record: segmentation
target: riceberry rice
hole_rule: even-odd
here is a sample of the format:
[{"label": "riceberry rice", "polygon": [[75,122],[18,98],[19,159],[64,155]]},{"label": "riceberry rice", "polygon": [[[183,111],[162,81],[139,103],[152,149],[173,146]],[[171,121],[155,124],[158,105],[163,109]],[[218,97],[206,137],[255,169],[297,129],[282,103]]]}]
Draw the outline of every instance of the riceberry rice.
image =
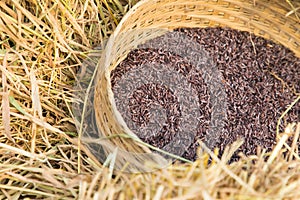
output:
[{"label": "riceberry rice", "polygon": [[[222,74],[223,78],[222,82],[225,89],[227,105],[227,118],[217,141],[213,147],[218,147],[222,153],[226,145],[230,144],[239,138],[244,138],[244,143],[233,157],[232,161],[238,159],[237,153],[242,152],[246,155],[255,154],[258,146],[270,151],[276,143],[276,122],[287,107],[300,93],[300,59],[295,56],[293,52],[281,45],[249,33],[227,28],[181,28],[174,30],[185,34],[203,47],[209,54],[217,68]],[[171,141],[175,133],[180,129],[180,123],[182,116],[180,102],[173,90],[155,82],[144,85],[132,91],[124,92],[129,100],[127,111],[121,108],[119,112],[129,112],[130,118],[123,118],[130,129],[146,142],[161,149]],[[204,140],[210,125],[213,107],[209,98],[210,91],[202,76],[203,72],[198,70],[183,58],[160,48],[138,48],[130,52],[127,57],[111,74],[111,80],[113,93],[123,75],[145,64],[150,63],[158,66],[163,65],[167,68],[172,68],[184,77],[193,88],[192,94],[198,98],[199,116],[192,143],[182,156],[191,160],[196,160],[197,140]],[[151,115],[151,108],[157,106],[166,111],[161,116],[165,114],[166,118],[156,119],[164,122],[163,126],[158,130],[142,133],[135,127],[142,127],[149,122]],[[281,132],[287,123],[300,121],[300,103],[298,102],[288,113],[281,124]],[[116,107],[120,108],[121,102],[118,102]],[[298,147],[300,153],[300,146],[298,141]]]}]

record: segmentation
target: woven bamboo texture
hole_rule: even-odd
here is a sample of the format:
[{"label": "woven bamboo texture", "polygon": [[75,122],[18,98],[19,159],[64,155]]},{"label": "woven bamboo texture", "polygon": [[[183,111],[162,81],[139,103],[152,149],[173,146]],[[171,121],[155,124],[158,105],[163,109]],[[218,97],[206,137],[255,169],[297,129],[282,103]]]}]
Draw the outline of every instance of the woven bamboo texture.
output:
[{"label": "woven bamboo texture", "polygon": [[[123,60],[130,51],[146,41],[159,36],[172,29],[182,27],[228,27],[248,32],[274,41],[281,44],[290,49],[300,58],[300,38],[299,21],[293,13],[287,17],[285,16],[291,9],[286,2],[280,1],[256,0],[255,2],[243,0],[158,0],[146,0],[140,2],[126,14],[110,38],[107,44],[98,66],[98,71],[96,79],[94,108],[99,132],[99,137],[116,135],[117,134],[125,134],[138,139],[129,129],[118,111],[116,107],[110,82],[110,72]],[[160,156],[152,154],[151,151],[134,140],[130,138],[118,137],[114,137],[101,143],[104,147],[106,153],[108,154],[118,147],[119,151],[116,166],[120,168],[128,161],[137,165],[146,158],[155,160],[160,159]],[[160,165],[166,164],[163,161]],[[136,154],[138,153],[147,153],[145,154]]]}]

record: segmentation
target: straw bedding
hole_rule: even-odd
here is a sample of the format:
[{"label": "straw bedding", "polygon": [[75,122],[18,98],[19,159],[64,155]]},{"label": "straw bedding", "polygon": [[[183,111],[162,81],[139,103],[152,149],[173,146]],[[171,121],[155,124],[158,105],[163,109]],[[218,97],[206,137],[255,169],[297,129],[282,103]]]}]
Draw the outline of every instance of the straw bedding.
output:
[{"label": "straw bedding", "polygon": [[[224,151],[222,158],[218,158],[218,150],[211,151],[202,144],[202,148],[198,150],[198,159],[191,163],[175,163],[168,167],[145,174],[130,174],[119,171],[113,172],[114,164],[111,159],[101,164],[78,139],[82,133],[76,129],[78,122],[72,108],[72,104],[84,104],[78,96],[73,86],[77,81],[79,68],[87,58],[94,66],[98,61],[105,41],[113,32],[124,15],[137,2],[127,1],[78,1],[74,0],[60,1],[43,1],[23,0],[21,1],[0,1],[0,10],[0,124],[0,199],[192,199],[299,199],[300,175],[300,168],[297,142],[300,134],[300,124],[296,122],[289,124],[277,135],[276,144],[271,152],[266,153],[263,149],[248,157],[240,153],[240,160],[231,164],[226,164],[233,154],[243,143],[238,141]],[[297,10],[299,6],[298,1],[282,1],[280,12],[282,16],[277,19],[298,20]],[[246,5],[258,10],[263,7],[266,1],[245,2]],[[295,51],[297,46],[292,38],[291,50]],[[290,105],[299,101],[298,95],[296,99],[290,99]],[[292,144],[286,145],[288,138],[294,138]],[[102,48],[95,48],[99,43]],[[293,24],[297,28],[300,24]],[[209,165],[209,158],[213,158]]]}]

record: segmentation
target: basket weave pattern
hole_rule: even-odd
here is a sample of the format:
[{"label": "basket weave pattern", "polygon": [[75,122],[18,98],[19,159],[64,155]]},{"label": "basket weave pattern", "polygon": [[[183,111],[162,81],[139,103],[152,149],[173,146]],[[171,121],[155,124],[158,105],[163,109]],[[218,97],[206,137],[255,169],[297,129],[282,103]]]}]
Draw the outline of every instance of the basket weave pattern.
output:
[{"label": "basket weave pattern", "polygon": [[[126,14],[109,40],[99,64],[99,70],[96,78],[97,80],[95,91],[95,101],[94,105],[97,123],[98,128],[102,136],[109,136],[117,134],[127,134],[136,137],[127,127],[119,112],[117,111],[110,82],[110,73],[121,61],[125,59],[128,53],[139,45],[150,39],[160,36],[170,30],[181,27],[224,27],[228,27],[248,32],[274,41],[281,44],[290,49],[300,58],[300,37],[299,22],[293,15],[285,17],[286,14],[290,9],[284,1],[276,1],[260,0],[255,2],[243,0],[159,0],[155,1],[149,0],[140,2]],[[142,146],[133,139],[116,137],[107,141],[106,149],[107,153],[115,147],[132,152],[151,152],[150,150]]]}]

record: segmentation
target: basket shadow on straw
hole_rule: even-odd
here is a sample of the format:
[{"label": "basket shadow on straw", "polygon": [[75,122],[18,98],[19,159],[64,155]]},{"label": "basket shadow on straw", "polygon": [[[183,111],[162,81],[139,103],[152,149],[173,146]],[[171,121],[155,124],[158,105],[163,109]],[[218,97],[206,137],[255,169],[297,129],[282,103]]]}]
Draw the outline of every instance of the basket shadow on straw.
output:
[{"label": "basket shadow on straw", "polygon": [[[78,131],[82,137],[95,138],[100,138],[98,131],[95,119],[94,98],[94,93],[95,85],[92,79],[97,66],[97,64],[101,56],[101,51],[104,45],[100,45],[94,48],[94,52],[87,55],[87,59],[84,60],[81,65],[77,72],[76,77],[76,81],[73,87],[75,92],[76,100],[72,105],[72,109],[75,121],[75,125]],[[96,155],[99,162],[104,163],[106,157],[102,146],[96,143],[91,143],[87,146],[92,155]]]}]

